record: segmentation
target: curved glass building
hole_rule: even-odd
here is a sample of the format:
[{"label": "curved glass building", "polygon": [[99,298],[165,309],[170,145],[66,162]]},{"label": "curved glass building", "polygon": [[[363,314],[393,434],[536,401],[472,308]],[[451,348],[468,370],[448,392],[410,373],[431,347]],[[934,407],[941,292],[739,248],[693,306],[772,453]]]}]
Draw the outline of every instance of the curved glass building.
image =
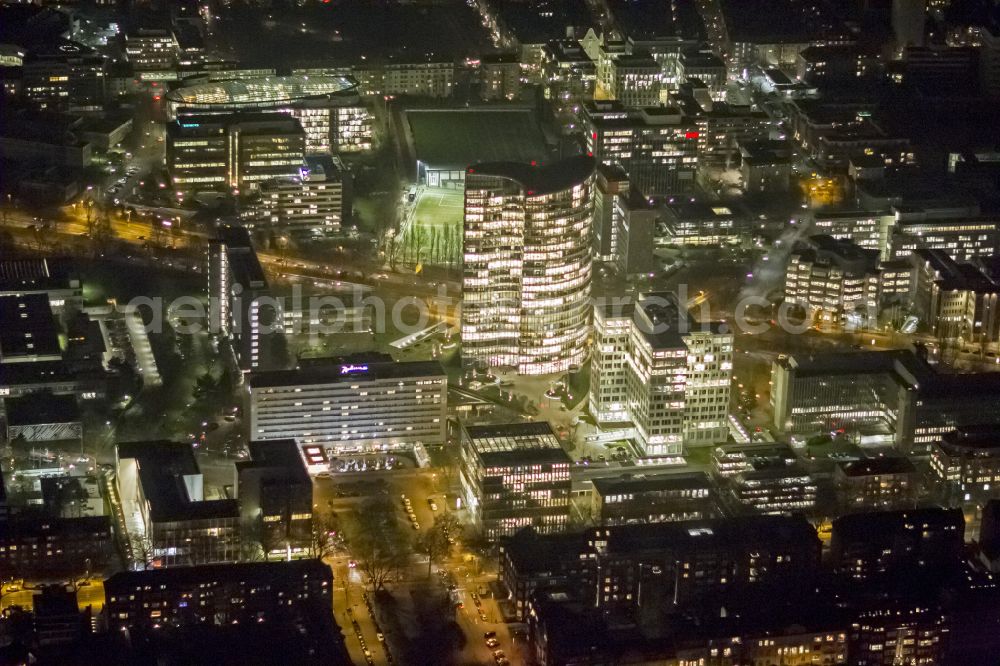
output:
[{"label": "curved glass building", "polygon": [[371,149],[372,127],[371,114],[361,102],[356,80],[343,76],[301,76],[269,76],[254,78],[204,82],[175,89],[166,95],[168,114],[171,120],[193,115],[224,114],[252,111],[271,111],[289,114],[299,120],[306,134],[306,153],[311,154],[357,151]]},{"label": "curved glass building", "polygon": [[543,374],[563,372],[585,360],[590,323],[591,245],[594,158],[580,155],[546,166],[502,162],[476,165],[467,170],[465,182],[463,296],[461,324],[464,360],[496,367],[514,367],[521,374]]}]

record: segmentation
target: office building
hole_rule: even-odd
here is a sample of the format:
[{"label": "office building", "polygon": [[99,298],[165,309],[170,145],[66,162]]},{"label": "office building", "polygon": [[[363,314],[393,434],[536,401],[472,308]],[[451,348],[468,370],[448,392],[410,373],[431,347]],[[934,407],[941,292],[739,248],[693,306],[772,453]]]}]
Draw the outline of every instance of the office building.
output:
[{"label": "office building", "polygon": [[924,35],[927,16],[927,0],[892,0],[891,17],[893,33],[896,49],[902,49],[909,46],[922,46],[924,42]]},{"label": "office building", "polygon": [[785,282],[785,301],[807,310],[821,326],[836,326],[843,323],[874,321],[878,311],[879,291],[878,253],[874,250],[863,249],[849,241],[836,239],[823,235],[814,235],[794,248],[788,259]]},{"label": "office building", "polygon": [[784,142],[760,141],[747,141],[738,145],[741,159],[740,172],[742,179],[742,186],[745,192],[758,195],[783,193],[789,191],[791,184],[792,168],[792,156],[785,146]]},{"label": "office building", "polygon": [[546,422],[523,423],[481,426],[463,426],[460,470],[463,500],[471,514],[473,523],[483,536],[492,541],[511,536],[523,528],[530,527],[542,534],[561,532],[569,526],[571,493],[570,469],[572,461],[562,448],[550,424]]},{"label": "office building", "polygon": [[166,441],[143,441],[117,444],[116,453],[116,472],[122,510],[131,541],[129,548],[134,558],[145,564],[165,567],[237,561],[241,555],[239,505],[234,499],[205,499],[203,477],[191,445]]},{"label": "office building", "polygon": [[955,261],[969,261],[978,257],[987,257],[996,253],[1000,236],[997,217],[977,214],[955,217],[940,215],[933,209],[894,208],[894,223],[882,249],[883,258],[892,260],[905,259],[914,251],[920,249],[941,250],[948,253]]},{"label": "office building", "polygon": [[913,464],[905,457],[886,456],[836,463],[833,474],[833,481],[837,494],[838,504],[845,513],[912,508],[917,500],[920,488],[921,478]]},{"label": "office building", "polygon": [[463,268],[462,353],[467,362],[515,368],[521,374],[547,374],[567,371],[585,360],[590,323],[591,246],[594,160],[580,155],[543,167],[512,163],[481,164],[469,168],[465,179],[464,258]]},{"label": "office building", "polygon": [[329,566],[318,560],[307,559],[282,562],[257,562],[220,565],[214,564],[176,568],[118,572],[104,582],[106,602],[105,613],[110,627],[116,630],[120,628],[139,629],[167,624],[180,626],[197,625],[226,625],[244,623],[264,623],[265,628],[289,613],[310,608],[324,608],[329,615],[333,592],[333,577]]},{"label": "office building", "polygon": [[372,116],[361,100],[357,81],[349,76],[298,75],[294,76],[257,76],[258,72],[252,71],[245,76],[224,80],[201,81],[170,91],[165,97],[168,115],[171,120],[194,116],[263,112],[286,114],[298,120],[305,134],[305,150],[307,155],[323,155],[331,152],[348,153],[370,150],[372,143]]},{"label": "office building", "polygon": [[628,356],[634,310],[634,305],[631,301],[606,299],[595,304],[593,316],[594,342],[591,352],[591,378],[588,397],[590,413],[601,423],[624,422],[629,419],[628,402]]},{"label": "office building", "polygon": [[930,467],[937,486],[942,489],[944,497],[953,502],[981,504],[995,497],[1000,486],[1000,428],[996,425],[971,425],[957,428],[952,432],[945,433],[931,446]]},{"label": "office building", "polygon": [[682,608],[725,595],[741,595],[778,590],[789,592],[808,584],[818,569],[821,549],[815,529],[801,516],[747,516],[742,518],[597,527],[570,535],[542,535],[526,529],[502,545],[499,577],[511,592],[516,617],[526,616],[528,598],[538,588],[562,585],[578,590],[584,602],[607,613],[628,610],[663,601]]},{"label": "office building", "polygon": [[575,134],[581,128],[583,103],[593,99],[596,85],[596,65],[583,49],[578,40],[556,40],[545,44],[543,60],[544,95],[552,107],[556,120],[564,134]]},{"label": "office building", "polygon": [[887,238],[895,219],[890,215],[861,211],[816,211],[806,218],[797,222],[806,225],[811,224],[816,234],[826,235],[838,240],[847,240],[866,250],[875,250],[881,253],[887,242]]},{"label": "office building", "polygon": [[171,29],[149,28],[139,27],[126,34],[125,39],[125,52],[129,62],[137,73],[142,77],[143,73],[148,73],[154,79],[163,72],[175,68],[179,54],[179,48],[176,37]]},{"label": "office building", "polygon": [[218,229],[216,237],[209,240],[207,269],[209,305],[208,315],[209,333],[229,339],[239,366],[244,372],[266,368],[272,336],[281,334],[282,314],[277,302],[269,296],[268,282],[247,230],[241,227],[223,226]]},{"label": "office building", "polygon": [[328,360],[323,363],[297,369],[252,373],[247,381],[249,432],[252,440],[295,439],[302,448],[311,471],[319,471],[330,458],[344,451],[439,443],[445,440],[447,394],[447,380],[443,369],[437,361],[396,362],[379,356],[369,360],[365,357]]},{"label": "office building", "polygon": [[913,252],[910,258],[912,273],[910,298],[911,312],[927,325],[942,345],[962,346],[971,345],[983,350],[995,349],[1000,336],[1000,310],[998,304],[1000,285],[979,268],[969,263],[957,263],[945,251],[921,249]]},{"label": "office building", "polygon": [[585,126],[587,149],[598,163],[619,166],[626,170],[630,184],[646,196],[663,195],[689,191],[693,186],[698,164],[698,130],[694,122],[683,116],[678,109],[670,107],[650,107],[638,109],[629,109],[619,102],[595,102],[584,104]]},{"label": "office building", "polygon": [[[627,355],[626,392],[626,408],[635,426],[637,441],[647,456],[675,456],[682,453],[683,445],[705,445],[724,441],[728,436],[728,409],[732,369],[733,335],[714,323],[695,323],[685,309],[681,309],[673,293],[655,293],[637,302],[632,314]],[[594,344],[604,344],[599,337]]]},{"label": "office building", "polygon": [[7,442],[18,440],[31,444],[42,442],[82,443],[83,426],[80,412],[76,398],[72,395],[56,395],[40,392],[17,397],[6,397],[3,401],[3,410],[5,417]]},{"label": "office building", "polygon": [[915,392],[923,380],[932,378],[933,371],[913,354],[905,351],[882,352],[848,352],[781,357],[772,364],[771,404],[775,427],[781,432],[807,434],[842,429],[873,437],[884,436],[889,442],[905,437],[906,423]]},{"label": "office building", "polygon": [[708,475],[702,472],[680,474],[624,475],[617,477],[602,477],[594,479],[591,500],[591,518],[600,525],[611,526],[640,523],[672,522],[710,519],[721,516],[715,487]]},{"label": "office building", "polygon": [[669,103],[679,108],[683,115],[693,121],[696,127],[699,157],[725,158],[734,156],[738,151],[738,145],[768,140],[778,125],[762,110],[757,110],[753,105],[716,100],[716,89],[697,81],[683,84],[670,95]]},{"label": "office building", "polygon": [[264,181],[241,212],[248,228],[265,228],[277,231],[307,231],[315,233],[337,234],[349,214],[351,206],[349,194],[348,176],[342,165],[329,160],[327,167],[312,162],[308,156],[309,170],[300,177],[287,178]]},{"label": "office building", "polygon": [[312,541],[313,485],[300,449],[295,440],[252,441],[248,444],[249,460],[236,461],[237,494],[240,508],[244,543],[252,538],[258,541],[266,557],[300,557],[307,554]]},{"label": "office building", "polygon": [[595,260],[604,263],[613,264],[618,254],[617,232],[618,226],[615,216],[617,197],[629,194],[630,187],[628,177],[622,167],[616,165],[598,164],[595,177],[594,187],[593,247]]},{"label": "office building", "polygon": [[723,501],[727,501],[735,512],[766,515],[771,514],[810,513],[816,505],[818,486],[816,481],[802,465],[797,462],[789,463],[782,461],[776,464],[767,459],[758,459],[750,458],[748,469],[739,472],[728,479]]},{"label": "office building", "polygon": [[22,93],[25,98],[42,109],[98,109],[103,107],[107,97],[107,67],[105,57],[82,45],[69,41],[33,48],[24,62],[22,73]]},{"label": "office building", "polygon": [[257,188],[261,182],[278,178],[292,178],[301,176],[305,153],[305,134],[299,120],[280,113],[239,113],[228,115],[187,116],[170,123],[167,128],[167,167],[174,189],[181,195],[191,192],[221,190],[237,194]]},{"label": "office building", "polygon": [[712,205],[702,200],[691,200],[684,197],[674,201],[657,199],[657,203],[661,212],[662,238],[667,242],[678,245],[705,246],[733,245],[739,242],[739,232],[746,227],[735,212],[727,206]]},{"label": "office building", "polygon": [[630,187],[627,192],[617,195],[614,200],[613,220],[616,227],[614,235],[615,255],[615,268],[620,275],[631,276],[653,273],[657,265],[653,253],[660,214],[660,210],[634,188]]}]

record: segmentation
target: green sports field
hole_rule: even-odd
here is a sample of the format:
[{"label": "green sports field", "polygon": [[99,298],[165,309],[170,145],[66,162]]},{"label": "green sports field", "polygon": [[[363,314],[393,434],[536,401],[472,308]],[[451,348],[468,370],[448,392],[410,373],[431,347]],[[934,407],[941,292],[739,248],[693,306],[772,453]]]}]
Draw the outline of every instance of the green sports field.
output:
[{"label": "green sports field", "polygon": [[399,258],[406,261],[457,267],[460,259],[463,215],[464,193],[461,189],[421,187],[411,221],[406,227],[400,240],[400,251]]}]

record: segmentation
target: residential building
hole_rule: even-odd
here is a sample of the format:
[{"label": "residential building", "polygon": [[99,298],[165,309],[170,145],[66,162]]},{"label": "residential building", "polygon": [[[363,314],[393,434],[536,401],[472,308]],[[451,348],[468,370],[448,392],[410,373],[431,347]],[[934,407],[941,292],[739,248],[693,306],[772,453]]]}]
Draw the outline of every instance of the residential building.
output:
[{"label": "residential building", "polygon": [[209,332],[229,339],[239,367],[244,372],[266,368],[268,364],[269,346],[273,335],[279,335],[282,316],[278,302],[270,297],[268,282],[247,230],[243,227],[220,226],[215,238],[209,240],[207,269],[209,304],[208,316]]},{"label": "residential building", "polygon": [[189,192],[223,190],[238,194],[257,188],[261,182],[279,178],[301,177],[305,153],[305,134],[299,120],[280,113],[237,113],[229,115],[187,116],[167,125],[167,167],[174,189],[182,196]]},{"label": "residential building", "polygon": [[166,624],[181,626],[196,625],[224,625],[252,622],[269,626],[291,612],[324,607],[329,614],[333,595],[333,577],[329,566],[319,560],[307,559],[289,561],[199,565],[188,567],[118,572],[104,582],[106,600],[105,613],[111,629],[138,629]]},{"label": "residential building", "polygon": [[833,521],[830,549],[830,563],[835,571],[857,582],[871,583],[898,576],[905,580],[915,580],[920,570],[936,575],[946,575],[950,568],[961,562],[964,545],[964,518],[960,509],[931,508],[852,514],[840,517]]},{"label": "residential building", "polygon": [[598,163],[620,166],[626,171],[630,184],[646,196],[664,195],[689,191],[693,186],[698,164],[698,131],[695,123],[682,115],[678,109],[670,107],[650,107],[638,109],[629,109],[619,102],[595,102],[584,104],[585,125],[587,148]]},{"label": "residential building", "polygon": [[793,249],[788,259],[785,282],[785,301],[803,308],[812,314],[820,326],[835,326],[853,321],[874,321],[878,311],[879,289],[878,253],[874,250],[863,249],[848,240],[838,240],[826,235],[813,235]]},{"label": "residential building", "polygon": [[487,539],[494,541],[511,536],[520,529],[530,527],[539,533],[546,534],[563,531],[569,526],[571,491],[570,469],[572,461],[562,448],[550,424],[546,422],[525,423],[463,427],[462,433],[460,474],[464,502],[470,512],[474,524]]},{"label": "residential building", "polygon": [[294,439],[281,440],[253,441],[248,444],[249,459],[236,462],[237,495],[240,508],[244,544],[252,538],[259,542],[265,556],[298,557],[308,554],[313,536],[313,485],[299,446]]},{"label": "residential building", "polygon": [[920,488],[921,478],[913,464],[906,457],[886,456],[836,463],[833,474],[833,481],[837,493],[839,505],[845,513],[912,508],[917,500]]},{"label": "residential building", "polygon": [[591,500],[591,517],[598,525],[610,526],[630,524],[700,520],[720,517],[721,513],[714,484],[704,471],[680,474],[628,474],[617,477],[599,477],[594,479]]},{"label": "residential building", "polygon": [[116,474],[122,508],[131,542],[129,548],[134,558],[143,564],[167,567],[237,561],[241,556],[239,505],[235,499],[205,499],[203,476],[190,444],[164,441],[118,443],[116,450]]},{"label": "residential building", "polygon": [[437,361],[393,362],[391,358],[362,356],[327,360],[323,363],[295,369],[252,373],[247,381],[249,433],[252,440],[295,439],[302,448],[311,471],[324,470],[329,459],[345,451],[369,448],[403,447],[444,442],[445,437],[447,398],[447,379],[443,369]]},{"label": "residential building", "polygon": [[552,107],[557,121],[564,134],[576,134],[582,126],[583,103],[593,99],[596,85],[596,65],[583,49],[578,40],[558,40],[547,43],[544,49],[543,72],[545,84],[544,95]]},{"label": "residential building", "polygon": [[479,164],[466,170],[465,195],[462,333],[462,351],[465,362],[516,368],[520,374],[547,374],[566,371],[585,360],[590,329],[590,301],[594,159],[580,155],[544,167],[515,163]]},{"label": "residential building", "polygon": [[787,592],[809,584],[819,566],[821,548],[815,529],[801,516],[748,516],[740,518],[595,527],[571,535],[543,535],[531,530],[523,530],[501,546],[499,578],[511,592],[515,616],[520,619],[526,617],[530,595],[538,588],[565,585],[579,591],[584,603],[608,613],[634,609],[663,600],[682,608],[728,595],[741,595],[780,590]]},{"label": "residential building", "polygon": [[442,98],[446,98],[452,95],[455,83],[455,64],[451,62],[395,62],[385,64],[382,70],[383,81],[381,91],[370,91],[379,94],[397,96],[397,95]]},{"label": "residential building", "polygon": [[930,466],[935,480],[947,499],[954,502],[981,504],[995,497],[1000,486],[1000,425],[964,425],[951,432],[944,433],[931,447]]},{"label": "residential building", "polygon": [[107,516],[62,517],[32,509],[24,510],[7,517],[0,508],[0,566],[5,578],[45,579],[50,577],[79,576],[89,571],[98,571],[110,563],[115,556],[111,523]]},{"label": "residential building", "polygon": [[511,101],[517,99],[520,93],[521,85],[521,67],[519,56],[513,53],[485,54],[480,59],[480,98],[487,101],[500,100]]}]

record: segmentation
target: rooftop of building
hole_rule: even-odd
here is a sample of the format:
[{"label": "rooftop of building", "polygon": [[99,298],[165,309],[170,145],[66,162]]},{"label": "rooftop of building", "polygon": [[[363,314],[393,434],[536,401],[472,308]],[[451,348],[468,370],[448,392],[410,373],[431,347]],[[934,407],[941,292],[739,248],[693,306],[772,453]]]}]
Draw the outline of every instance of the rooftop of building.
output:
[{"label": "rooftop of building", "polygon": [[937,507],[922,508],[893,511],[871,512],[844,515],[833,520],[832,527],[834,538],[846,541],[870,541],[875,543],[894,538],[894,534],[901,529],[910,530],[924,530],[928,528],[953,528],[957,533],[960,542],[964,528],[964,516],[961,509],[949,509]]},{"label": "rooftop of building", "polygon": [[63,360],[52,360],[29,363],[0,363],[0,386],[18,386],[70,381],[77,376]]},{"label": "rooftop of building", "polygon": [[877,269],[879,256],[879,251],[862,248],[849,239],[838,239],[826,234],[811,235],[807,240],[795,249],[792,253],[801,261],[825,263],[836,266],[843,271],[859,274],[874,274]]},{"label": "rooftop of building", "polygon": [[217,231],[215,239],[209,240],[210,244],[218,243],[224,246],[229,260],[229,269],[233,277],[234,282],[241,285],[245,290],[253,288],[266,288],[268,283],[266,274],[254,249],[249,232],[245,227],[233,225],[221,225]]},{"label": "rooftop of building", "polygon": [[142,588],[155,590],[163,586],[190,586],[205,583],[219,584],[231,582],[290,583],[300,582],[305,578],[332,580],[332,573],[328,565],[318,559],[295,559],[287,561],[214,564],[164,568],[141,571],[122,571],[114,574],[105,581],[105,588],[112,594],[118,594]]},{"label": "rooftop of building", "polygon": [[178,88],[167,93],[166,98],[168,102],[178,105],[183,105],[231,107],[240,105],[255,106],[284,103],[309,98],[318,98],[357,94],[357,82],[349,76],[301,76],[277,76],[209,82]]},{"label": "rooftop of building", "polygon": [[589,56],[588,56],[578,40],[574,39],[559,39],[550,41],[545,45],[545,50],[549,57],[561,63],[564,63],[591,68],[597,67]]},{"label": "rooftop of building", "polygon": [[673,39],[699,41],[705,39],[704,25],[695,5],[691,3],[666,3],[655,0],[611,0],[608,5],[616,24],[623,35],[634,41],[644,41],[662,39]]},{"label": "rooftop of building", "polygon": [[916,474],[916,468],[908,458],[900,456],[885,456],[854,461],[839,462],[837,466],[840,472],[847,477],[860,477],[902,474]]},{"label": "rooftop of building", "polygon": [[755,3],[748,3],[743,0],[722,0],[719,5],[729,40],[735,43],[746,42],[754,44],[788,44],[813,42],[845,34],[838,15],[824,6],[806,2],[779,0],[767,0]]},{"label": "rooftop of building", "polygon": [[601,101],[585,102],[583,106],[585,114],[594,127],[605,130],[610,129],[645,127],[655,127],[665,125],[685,129],[693,133],[690,138],[697,139],[696,131],[697,126],[694,120],[685,116],[678,107],[644,107],[640,108],[628,107],[618,100],[612,101]]},{"label": "rooftop of building", "polygon": [[56,258],[38,258],[36,259],[15,259],[0,261],[0,293],[7,292],[23,292],[39,290],[79,288],[80,280],[74,275],[69,260]]},{"label": "rooftop of building", "polygon": [[322,364],[288,370],[277,370],[251,373],[247,381],[248,386],[251,390],[264,388],[309,385],[333,384],[421,377],[445,378],[445,371],[438,361],[407,361],[402,362],[353,363],[343,364]]},{"label": "rooftop of building", "polygon": [[74,131],[81,123],[81,117],[53,112],[48,112],[5,104],[0,109],[0,136],[19,140],[71,147],[80,147],[87,144],[77,137]]},{"label": "rooftop of building", "polygon": [[469,181],[471,176],[499,177],[517,182],[524,190],[527,196],[541,196],[567,190],[584,183],[593,175],[595,168],[595,159],[586,155],[577,155],[547,165],[519,162],[492,162],[475,164],[467,169],[467,189],[476,186]]},{"label": "rooftop of building", "polygon": [[505,464],[555,463],[571,464],[571,460],[562,448],[552,427],[547,421],[477,426],[465,426],[463,439],[472,449],[485,467],[501,466]]},{"label": "rooftop of building", "polygon": [[277,440],[252,441],[248,444],[249,454],[249,460],[237,461],[236,466],[238,471],[246,469],[270,469],[281,470],[288,478],[305,483],[310,483],[310,478],[299,445],[294,439],[275,439]]},{"label": "rooftop of building", "polygon": [[507,27],[521,44],[542,44],[554,39],[559,39],[566,36],[568,28],[584,29],[592,25],[591,15],[584,0],[541,0],[530,3],[525,3],[514,0],[497,0],[493,8],[503,25]]},{"label": "rooftop of building", "polygon": [[464,109],[415,109],[406,111],[405,118],[412,138],[415,160],[431,168],[465,169],[471,165],[483,162],[545,162],[550,155],[544,134],[533,111],[524,107],[480,107]]},{"label": "rooftop of building", "polygon": [[656,292],[641,296],[634,313],[633,321],[642,336],[653,349],[678,349],[686,347],[682,336],[695,329],[696,325],[687,310],[678,303],[677,296],[672,292]]},{"label": "rooftop of building", "polygon": [[50,393],[38,392],[19,397],[6,397],[3,402],[8,427],[15,426],[40,425],[74,423],[80,421],[80,411],[75,397],[71,395],[54,395]]},{"label": "rooftop of building", "polygon": [[593,485],[596,492],[602,496],[627,493],[640,493],[679,490],[711,489],[714,485],[706,472],[693,472],[680,474],[630,475],[624,475],[617,477],[601,477],[593,479]]},{"label": "rooftop of building", "polygon": [[0,362],[8,362],[20,358],[36,356],[53,356],[60,355],[59,330],[51,309],[47,295],[43,293],[31,293],[22,295],[0,296]]},{"label": "rooftop of building", "polygon": [[949,452],[956,452],[963,451],[988,453],[992,455],[1000,452],[1000,425],[994,424],[982,424],[980,425],[960,426],[953,431],[941,434],[941,440],[938,444],[941,448]]},{"label": "rooftop of building", "polygon": [[970,291],[979,294],[990,294],[1000,292],[1000,286],[982,270],[973,264],[956,262],[946,251],[937,249],[916,249],[913,253],[919,260],[924,262],[932,268],[936,274],[935,284],[943,291]]},{"label": "rooftop of building", "polygon": [[118,444],[118,460],[134,459],[137,465],[142,492],[149,505],[150,518],[155,522],[174,522],[203,519],[232,518],[239,516],[238,501],[228,499],[208,500],[192,497],[185,478],[195,477],[201,474],[193,449],[190,444],[160,440],[154,441],[124,442]]},{"label": "rooftop of building", "polygon": [[915,387],[928,383],[939,376],[928,363],[909,350],[888,350],[886,351],[849,351],[812,354],[795,354],[779,358],[775,363],[784,368],[794,371],[798,378],[827,376],[892,373],[904,379]]},{"label": "rooftop of building", "polygon": [[305,135],[299,120],[287,114],[278,112],[254,112],[243,111],[235,113],[210,115],[193,115],[185,116],[167,124],[167,136],[176,138],[185,136],[198,137],[223,134],[228,127],[239,126],[242,134],[249,136],[260,134],[279,133],[283,135]]},{"label": "rooftop of building", "polygon": [[780,458],[784,460],[793,460],[797,458],[789,444],[778,442],[759,442],[743,444],[738,443],[721,445],[713,448],[713,455],[717,458],[736,457],[744,459],[763,458]]}]

